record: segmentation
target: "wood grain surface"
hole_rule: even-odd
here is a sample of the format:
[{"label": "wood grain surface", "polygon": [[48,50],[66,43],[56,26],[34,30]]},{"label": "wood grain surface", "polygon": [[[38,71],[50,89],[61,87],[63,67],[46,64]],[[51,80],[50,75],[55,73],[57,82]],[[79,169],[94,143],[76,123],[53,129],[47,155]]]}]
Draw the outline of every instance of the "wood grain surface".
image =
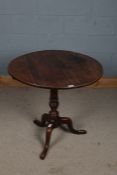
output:
[{"label": "wood grain surface", "polygon": [[56,50],[47,50],[45,51],[39,51],[26,54],[22,56],[20,56],[14,59],[11,62],[8,67],[8,71],[9,73],[13,78],[26,84],[39,87],[53,89],[51,88],[62,89],[73,88],[85,86],[92,84],[97,81],[102,77],[103,72],[102,67],[100,63],[94,59],[86,55],[81,54],[70,51]]}]

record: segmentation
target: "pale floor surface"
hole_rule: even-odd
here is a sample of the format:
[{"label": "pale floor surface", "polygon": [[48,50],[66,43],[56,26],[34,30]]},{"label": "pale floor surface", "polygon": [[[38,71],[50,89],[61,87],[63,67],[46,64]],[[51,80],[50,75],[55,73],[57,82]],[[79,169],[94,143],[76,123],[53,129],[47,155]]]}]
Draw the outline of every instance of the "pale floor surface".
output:
[{"label": "pale floor surface", "polygon": [[0,175],[116,175],[117,173],[117,89],[90,89],[88,88],[60,91],[60,104],[59,109],[61,116],[69,116],[73,119],[75,128],[80,128],[85,129],[89,132],[85,135],[76,135],[64,132],[60,129],[56,129],[53,131],[50,149],[46,159],[41,161],[39,158],[39,154],[42,150],[45,136],[45,130],[36,126],[32,122],[34,118],[40,118],[42,113],[49,111],[48,102],[49,91],[45,89],[31,88],[0,88]]}]

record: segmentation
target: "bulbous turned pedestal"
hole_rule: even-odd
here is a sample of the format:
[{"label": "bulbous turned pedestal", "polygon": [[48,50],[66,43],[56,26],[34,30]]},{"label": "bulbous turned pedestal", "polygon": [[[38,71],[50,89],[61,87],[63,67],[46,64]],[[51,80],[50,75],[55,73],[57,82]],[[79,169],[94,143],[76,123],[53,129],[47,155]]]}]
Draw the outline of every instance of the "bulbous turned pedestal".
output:
[{"label": "bulbous turned pedestal", "polygon": [[42,127],[46,127],[46,136],[45,143],[42,153],[40,154],[40,158],[43,159],[46,157],[48,149],[49,149],[50,140],[52,131],[54,128],[59,127],[66,124],[67,125],[70,132],[74,134],[85,134],[88,132],[85,130],[77,130],[73,128],[72,120],[68,117],[61,117],[59,116],[59,112],[57,110],[59,104],[58,99],[58,90],[56,89],[51,89],[50,92],[50,99],[49,103],[50,109],[49,113],[47,115],[46,113],[42,115],[41,121],[40,121],[37,119],[34,120],[34,122],[37,126]]}]

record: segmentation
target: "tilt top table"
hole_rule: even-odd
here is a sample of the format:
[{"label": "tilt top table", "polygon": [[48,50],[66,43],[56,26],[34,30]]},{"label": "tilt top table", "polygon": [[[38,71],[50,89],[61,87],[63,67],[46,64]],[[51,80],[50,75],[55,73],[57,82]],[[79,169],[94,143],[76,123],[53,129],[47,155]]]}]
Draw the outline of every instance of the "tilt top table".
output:
[{"label": "tilt top table", "polygon": [[61,89],[79,88],[82,87],[92,84],[100,79],[103,73],[101,64],[94,59],[88,56],[70,51],[58,50],[46,50],[44,51],[40,51],[34,52],[20,56],[16,58],[9,64],[8,71],[11,76],[15,79],[23,83],[33,86],[41,88],[45,88],[50,89],[50,98],[49,103],[50,109],[49,113],[45,113],[42,115],[41,122],[37,119],[34,120],[34,122],[37,126],[42,127],[46,127],[46,135],[45,144],[42,153],[40,154],[40,158],[43,159],[45,158],[49,147],[50,140],[51,134],[53,129],[62,125],[65,124],[67,125],[70,132],[74,134],[87,134],[86,130],[77,130],[73,128],[73,124],[71,118],[67,117],[60,117],[59,113],[57,110],[59,104],[58,97],[58,90]]}]

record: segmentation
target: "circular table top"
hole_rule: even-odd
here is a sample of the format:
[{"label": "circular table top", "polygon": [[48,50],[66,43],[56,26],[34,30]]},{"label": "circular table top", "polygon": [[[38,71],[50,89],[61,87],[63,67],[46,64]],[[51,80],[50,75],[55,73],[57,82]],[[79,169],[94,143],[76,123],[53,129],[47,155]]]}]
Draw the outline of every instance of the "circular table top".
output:
[{"label": "circular table top", "polygon": [[18,80],[26,84],[38,87],[52,89],[52,88],[59,89],[63,89],[81,87],[86,86],[92,84],[100,79],[103,73],[102,67],[100,63],[94,59],[86,55],[70,51],[58,50],[47,50],[43,51],[39,51],[26,54],[22,56],[20,56],[16,58],[9,64],[8,71],[11,76],[17,80]]}]

